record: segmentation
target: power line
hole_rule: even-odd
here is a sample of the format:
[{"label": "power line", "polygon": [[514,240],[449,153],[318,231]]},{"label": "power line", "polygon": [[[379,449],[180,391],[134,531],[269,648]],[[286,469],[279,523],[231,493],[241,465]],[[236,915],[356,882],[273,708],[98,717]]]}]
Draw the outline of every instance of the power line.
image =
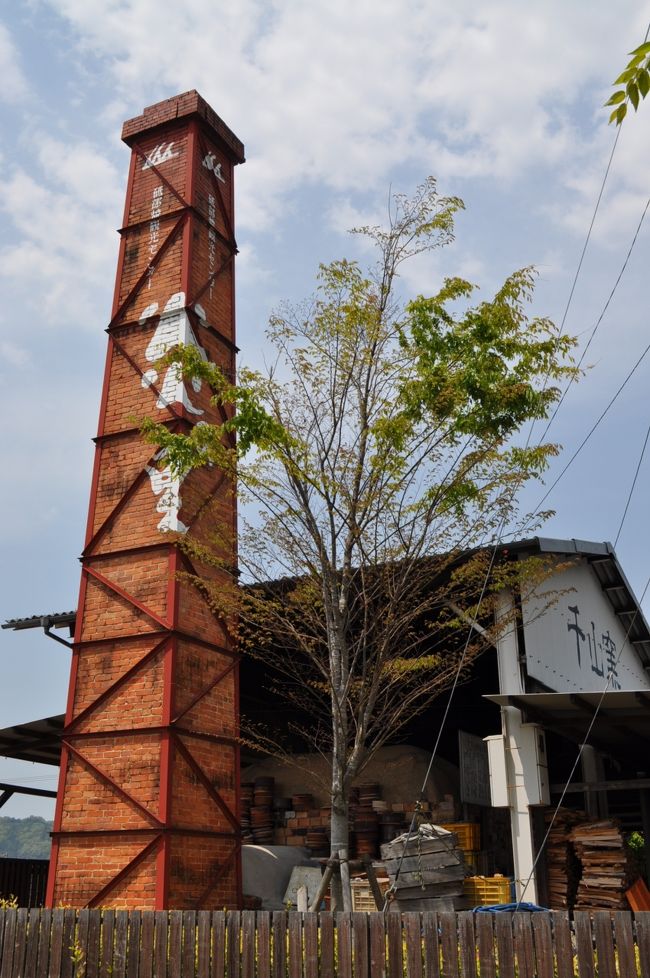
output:
[{"label": "power line", "polygon": [[650,435],[650,424],[646,431],[645,437],[634,476],[628,495],[624,510],[614,542],[614,547],[616,547],[626,518],[629,507],[634,491]]},{"label": "power line", "polygon": [[553,490],[558,484],[583,449],[606,416],[650,350],[650,344],[648,344],[627,375],[598,418],[580,444],[544,495],[534,508],[533,512],[537,511],[541,507]]},{"label": "power line", "polygon": [[[624,261],[612,288],[600,314],[593,328],[588,341],[584,348],[577,364],[578,370],[581,366],[598,329],[612,300],[628,264],[646,215],[650,205],[650,196],[646,203]],[[561,396],[548,422],[540,439],[540,443],[544,441],[552,424],[576,377],[572,376]]]}]

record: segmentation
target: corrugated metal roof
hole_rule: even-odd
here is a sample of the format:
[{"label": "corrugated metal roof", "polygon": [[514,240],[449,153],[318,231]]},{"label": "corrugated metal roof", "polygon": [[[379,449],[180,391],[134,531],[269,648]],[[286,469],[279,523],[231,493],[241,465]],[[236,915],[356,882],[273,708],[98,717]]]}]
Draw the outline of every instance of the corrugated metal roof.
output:
[{"label": "corrugated metal roof", "polygon": [[20,630],[39,627],[46,627],[55,628],[69,626],[73,627],[76,619],[76,610],[71,611],[51,613],[44,615],[35,615],[23,618],[10,619],[3,623],[0,627],[4,629]]},{"label": "corrugated metal roof", "polygon": [[54,765],[60,765],[61,742],[64,726],[64,715],[62,714],[22,724],[12,726],[0,730],[0,756],[40,763]]}]

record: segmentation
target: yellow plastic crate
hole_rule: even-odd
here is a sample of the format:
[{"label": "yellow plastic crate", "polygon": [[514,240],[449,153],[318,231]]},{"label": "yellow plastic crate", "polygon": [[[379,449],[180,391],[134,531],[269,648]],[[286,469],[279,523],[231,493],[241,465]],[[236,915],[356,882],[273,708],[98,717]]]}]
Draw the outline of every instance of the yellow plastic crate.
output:
[{"label": "yellow plastic crate", "polygon": [[471,851],[477,851],[481,849],[480,838],[480,824],[476,823],[462,822],[456,823],[443,823],[441,827],[456,834],[458,838],[458,844],[461,849]]},{"label": "yellow plastic crate", "polygon": [[464,895],[471,901],[474,906],[483,905],[506,904],[511,902],[511,882],[507,877],[497,876],[491,877],[475,876],[464,879]]},{"label": "yellow plastic crate", "polygon": [[480,871],[481,867],[479,865],[480,850],[469,850],[463,849],[463,854],[466,865],[476,871]]},{"label": "yellow plastic crate", "polygon": [[[353,911],[358,912],[376,912],[377,908],[375,902],[370,886],[365,880],[352,880],[351,883]],[[378,882],[383,895],[390,885],[388,879],[379,879]]]}]

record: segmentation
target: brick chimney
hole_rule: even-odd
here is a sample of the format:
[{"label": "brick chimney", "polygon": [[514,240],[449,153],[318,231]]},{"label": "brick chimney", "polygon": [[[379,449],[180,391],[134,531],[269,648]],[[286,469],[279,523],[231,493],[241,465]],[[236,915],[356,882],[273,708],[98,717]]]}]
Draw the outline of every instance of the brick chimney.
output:
[{"label": "brick chimney", "polygon": [[173,370],[156,362],[175,343],[193,344],[233,378],[235,367],[234,259],[234,166],[245,161],[243,145],[195,90],[155,104],[124,124],[122,138],[132,150],[103,386],[68,699],[47,898],[48,905],[154,909],[239,907],[241,903],[238,719],[238,658],[226,623],[214,615],[197,589],[183,580],[181,571],[195,569],[176,544],[181,533],[205,539],[215,512],[235,562],[236,507],[233,486],[215,469],[198,470],[179,482],[155,448],[142,441],[134,419],[151,415],[174,431],[188,431],[196,422],[219,420],[206,387],[180,381]]}]

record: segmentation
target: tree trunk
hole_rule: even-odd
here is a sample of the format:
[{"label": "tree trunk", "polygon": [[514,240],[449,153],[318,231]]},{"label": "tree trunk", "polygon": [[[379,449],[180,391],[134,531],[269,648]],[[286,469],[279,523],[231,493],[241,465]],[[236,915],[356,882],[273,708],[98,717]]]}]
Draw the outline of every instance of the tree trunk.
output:
[{"label": "tree trunk", "polygon": [[[343,850],[346,859],[349,852],[349,824],[348,801],[340,787],[335,789],[333,784],[332,797],[331,826],[331,855],[337,855]],[[351,909],[351,892],[348,872],[340,873],[341,883],[342,905],[335,908],[339,910]],[[333,780],[338,780],[335,773]],[[346,864],[345,870],[349,869]]]}]

